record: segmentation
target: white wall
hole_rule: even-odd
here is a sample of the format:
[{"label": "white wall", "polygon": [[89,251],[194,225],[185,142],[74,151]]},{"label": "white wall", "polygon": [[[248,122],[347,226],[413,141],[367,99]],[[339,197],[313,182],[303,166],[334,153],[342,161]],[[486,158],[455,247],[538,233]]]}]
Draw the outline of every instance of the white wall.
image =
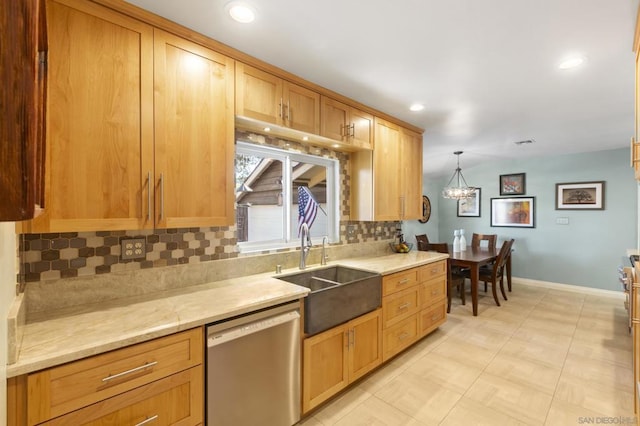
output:
[{"label": "white wall", "polygon": [[16,273],[16,243],[15,224],[10,222],[0,223],[0,425],[6,425],[7,412],[6,399],[7,398],[6,385],[7,339],[7,323],[6,319],[9,308],[15,297]]}]

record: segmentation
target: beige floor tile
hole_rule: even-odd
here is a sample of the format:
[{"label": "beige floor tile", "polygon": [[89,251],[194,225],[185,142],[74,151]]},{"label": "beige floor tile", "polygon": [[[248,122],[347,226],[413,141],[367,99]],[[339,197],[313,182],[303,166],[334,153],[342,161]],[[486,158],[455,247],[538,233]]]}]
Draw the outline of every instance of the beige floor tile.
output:
[{"label": "beige floor tile", "polygon": [[520,357],[524,359],[536,362],[553,367],[562,367],[567,355],[568,349],[566,344],[557,345],[548,343],[537,343],[533,344],[529,341],[514,336],[500,349],[500,354],[508,355],[514,357]]},{"label": "beige floor tile", "polygon": [[627,323],[620,321],[615,321],[609,318],[604,319],[582,316],[577,324],[577,329],[580,330],[599,332],[609,335],[614,334],[622,337],[630,335]]},{"label": "beige floor tile", "polygon": [[468,328],[456,330],[456,333],[451,338],[463,341],[467,343],[475,345],[494,351],[498,350],[510,339],[510,334],[505,333],[484,327],[476,327],[472,328]]},{"label": "beige floor tile", "polygon": [[606,348],[616,348],[624,350],[632,350],[632,340],[629,335],[609,334],[594,330],[576,329],[572,340]]},{"label": "beige floor tile", "polygon": [[588,419],[593,419],[591,424],[595,424],[598,418],[605,417],[601,414],[583,407],[571,404],[560,400],[554,399],[546,419],[545,426],[567,426],[584,424],[588,424]]},{"label": "beige floor tile", "polygon": [[382,388],[388,383],[404,371],[406,370],[406,367],[398,363],[391,362],[384,365],[376,371],[357,382],[356,386],[365,392],[373,394]]},{"label": "beige floor tile", "polygon": [[316,412],[312,413],[313,417],[324,425],[326,426],[333,425],[363,402],[372,396],[370,393],[366,392],[359,387],[355,387],[337,398]]},{"label": "beige floor tile", "polygon": [[302,426],[323,426],[323,424],[313,416],[310,416],[303,419],[299,422],[298,421],[297,425]]},{"label": "beige floor tile", "polygon": [[632,366],[632,348],[624,349],[617,347],[606,347],[598,345],[594,345],[588,342],[575,339],[574,338],[569,349],[569,354],[578,355],[585,357],[594,359],[624,367],[628,367]]},{"label": "beige floor tile", "polygon": [[535,308],[528,314],[528,319],[543,320],[552,321],[557,323],[566,324],[570,324],[576,326],[580,317],[580,312],[570,313],[544,310],[544,309]]},{"label": "beige floor tile", "polygon": [[546,330],[533,325],[524,325],[524,324],[514,332],[512,336],[519,339],[524,340],[532,344],[539,345],[539,344],[544,345],[561,346],[568,350],[573,337],[569,335],[556,333],[552,330]]},{"label": "beige floor tile", "polygon": [[580,313],[582,310],[582,304],[571,303],[567,303],[563,301],[556,301],[545,299],[539,302],[535,307],[536,309],[540,309],[554,312],[572,314]]},{"label": "beige floor tile", "polygon": [[482,372],[481,368],[471,366],[448,358],[436,353],[429,353],[422,358],[404,372],[408,374],[414,374],[418,377],[425,379],[451,390],[463,394],[468,389]]},{"label": "beige floor tile", "polygon": [[621,390],[633,393],[633,376],[632,365],[625,366],[621,366],[613,364],[604,363],[598,359],[590,358],[570,353],[565,361],[562,372],[563,375],[569,375],[589,381],[595,384],[599,384],[617,388]]},{"label": "beige floor tile", "polygon": [[486,426],[518,426],[527,424],[519,421],[499,411],[490,408],[467,397],[462,397],[440,424],[442,426],[459,426],[463,425]]},{"label": "beige floor tile", "polygon": [[572,337],[576,329],[576,324],[574,323],[561,322],[554,320],[550,319],[546,319],[534,318],[529,317],[522,323],[520,329],[531,329],[529,328],[537,329],[553,333],[553,334],[567,336]]},{"label": "beige floor tile", "polygon": [[544,422],[551,403],[552,396],[523,385],[483,372],[465,395],[470,398],[481,404],[515,418],[522,422],[529,424],[540,424]]},{"label": "beige floor tile", "polygon": [[444,419],[456,402],[461,398],[462,394],[450,390],[442,386],[404,371],[381,389],[375,393],[375,396],[419,421],[426,424],[436,424]]},{"label": "beige floor tile", "polygon": [[484,371],[493,375],[546,393],[552,396],[555,390],[561,371],[561,367],[552,367],[541,363],[528,360],[521,357],[499,353],[487,367]]},{"label": "beige floor tile", "polygon": [[568,374],[561,374],[554,398],[555,399],[601,413],[607,416],[617,416],[626,415],[633,412],[633,393],[623,391],[614,387],[611,387],[574,377]]},{"label": "beige floor tile", "polygon": [[483,369],[493,358],[497,352],[498,349],[488,349],[459,339],[455,337],[450,337],[433,350],[432,352],[467,365]]},{"label": "beige floor tile", "polygon": [[337,426],[371,426],[376,425],[401,426],[419,426],[423,424],[376,397],[371,397],[358,406],[335,424]]}]

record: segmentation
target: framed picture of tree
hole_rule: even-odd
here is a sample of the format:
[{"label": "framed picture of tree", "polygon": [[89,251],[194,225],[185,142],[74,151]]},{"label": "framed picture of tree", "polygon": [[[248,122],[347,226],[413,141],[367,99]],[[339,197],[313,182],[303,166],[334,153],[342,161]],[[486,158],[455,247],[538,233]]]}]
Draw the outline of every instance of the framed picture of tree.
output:
[{"label": "framed picture of tree", "polygon": [[556,210],[604,210],[604,201],[605,181],[594,181],[592,182],[562,183],[556,183]]}]

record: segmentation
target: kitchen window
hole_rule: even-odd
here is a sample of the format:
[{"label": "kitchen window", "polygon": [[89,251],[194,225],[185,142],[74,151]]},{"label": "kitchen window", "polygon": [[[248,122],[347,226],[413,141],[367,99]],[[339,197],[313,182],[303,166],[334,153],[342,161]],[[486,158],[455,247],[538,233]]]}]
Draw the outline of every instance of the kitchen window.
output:
[{"label": "kitchen window", "polygon": [[[299,190],[304,194],[302,203],[312,203],[306,211],[314,217],[310,229],[310,234],[314,244],[320,243],[323,236],[328,236],[330,242],[338,241],[339,207],[339,169],[337,160],[260,145],[238,142],[236,146],[235,171],[236,187],[236,219],[239,248],[241,252],[259,251],[298,246],[300,242],[299,230]],[[309,212],[313,206],[315,214]]]}]

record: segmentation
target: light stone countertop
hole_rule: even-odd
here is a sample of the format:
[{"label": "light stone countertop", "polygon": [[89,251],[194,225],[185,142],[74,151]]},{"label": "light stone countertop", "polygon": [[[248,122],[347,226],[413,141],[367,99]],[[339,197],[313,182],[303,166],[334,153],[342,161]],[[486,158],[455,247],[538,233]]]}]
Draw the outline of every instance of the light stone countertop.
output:
[{"label": "light stone countertop", "polygon": [[[264,273],[156,293],[149,295],[98,303],[54,312],[22,326],[17,361],[7,366],[7,377],[13,377],[94,355],[228,318],[305,297],[309,289],[276,279],[274,273]],[[395,254],[373,257],[345,259],[328,263],[330,265],[343,265],[379,273],[383,275],[445,259],[448,255],[429,252],[413,251],[406,254]],[[282,270],[282,275],[298,272],[297,268]],[[314,265],[307,270],[318,269],[320,265]]]}]

